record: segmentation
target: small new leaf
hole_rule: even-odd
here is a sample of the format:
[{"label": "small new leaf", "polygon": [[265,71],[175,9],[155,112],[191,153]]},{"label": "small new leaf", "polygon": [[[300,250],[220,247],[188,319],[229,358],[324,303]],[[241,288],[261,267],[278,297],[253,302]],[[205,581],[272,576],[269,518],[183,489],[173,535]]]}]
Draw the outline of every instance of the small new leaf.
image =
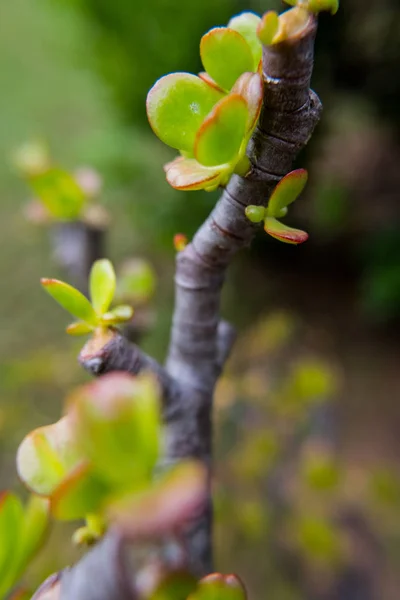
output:
[{"label": "small new leaf", "polygon": [[97,315],[89,301],[84,295],[71,285],[55,279],[42,278],[41,283],[44,289],[66,310],[75,317],[82,321],[92,325],[96,325],[98,321]]},{"label": "small new leaf", "polygon": [[126,322],[132,319],[134,312],[133,306],[128,305],[120,305],[108,312],[103,315],[101,320],[107,325],[115,325]]},{"label": "small new leaf", "polygon": [[292,244],[296,245],[305,242],[308,238],[308,234],[303,231],[289,227],[276,219],[272,217],[266,217],[264,224],[264,229],[268,234],[277,239],[283,242]]},{"label": "small new leaf", "polygon": [[259,39],[263,45],[268,46],[272,44],[275,37],[278,32],[279,28],[279,18],[278,14],[274,11],[267,11],[263,16],[261,20],[258,25],[257,34]]},{"label": "small new leaf", "polygon": [[270,198],[268,206],[268,216],[273,217],[281,216],[281,211],[297,199],[303,190],[308,180],[308,172],[304,169],[299,169],[289,173],[284,177],[282,179],[275,188]]},{"label": "small new leaf", "polygon": [[246,216],[251,222],[255,223],[259,223],[265,219],[265,216],[266,210],[264,206],[250,205],[246,207],[245,212]]},{"label": "small new leaf", "polygon": [[115,294],[116,286],[116,278],[114,269],[112,263],[107,259],[96,260],[91,269],[89,282],[90,288],[90,294],[92,302],[92,306],[98,315],[102,315],[108,311]]}]

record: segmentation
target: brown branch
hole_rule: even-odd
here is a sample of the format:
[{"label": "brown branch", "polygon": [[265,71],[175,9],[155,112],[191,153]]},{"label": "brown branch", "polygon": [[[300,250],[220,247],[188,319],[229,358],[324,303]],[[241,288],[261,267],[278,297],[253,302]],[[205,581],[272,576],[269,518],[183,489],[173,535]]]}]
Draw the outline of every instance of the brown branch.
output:
[{"label": "brown branch", "polygon": [[[177,257],[175,306],[166,371],[173,381],[178,381],[183,400],[181,416],[168,424],[167,460],[178,460],[182,457],[197,456],[211,469],[212,441],[211,417],[214,388],[233,341],[233,330],[220,322],[220,296],[227,268],[237,252],[251,243],[257,228],[246,219],[244,209],[249,204],[266,204],[275,185],[291,168],[293,160],[308,141],[320,116],[321,104],[309,87],[313,64],[313,47],[317,21],[311,18],[307,30],[297,37],[263,49],[264,100],[262,114],[248,148],[251,170],[247,177],[233,176],[212,213],[198,231],[193,240]],[[190,525],[186,534],[190,566],[196,574],[201,575],[212,571],[212,513],[210,500],[202,516]],[[95,374],[121,368],[134,373],[140,365],[147,363],[157,372],[160,368],[134,346],[127,350],[124,341],[113,342],[100,356],[81,357],[81,363]],[[84,578],[92,586],[83,560],[70,571],[83,582],[71,595],[67,578],[63,584],[63,599],[88,600]],[[108,543],[106,539],[96,549],[99,565],[104,564]],[[97,598],[102,599],[103,575],[101,566],[96,569]],[[120,597],[117,586],[108,597]]]}]

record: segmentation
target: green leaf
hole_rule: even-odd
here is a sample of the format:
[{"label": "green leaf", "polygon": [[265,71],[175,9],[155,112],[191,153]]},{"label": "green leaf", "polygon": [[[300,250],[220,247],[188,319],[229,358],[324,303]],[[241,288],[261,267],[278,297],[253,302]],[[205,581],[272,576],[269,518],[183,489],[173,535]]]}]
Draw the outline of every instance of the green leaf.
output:
[{"label": "green leaf", "polygon": [[250,205],[246,207],[245,212],[246,216],[251,222],[255,223],[259,223],[264,220],[266,210],[264,206],[252,205]]},{"label": "green leaf", "polygon": [[152,591],[149,597],[149,600],[186,600],[191,592],[194,591],[197,585],[197,581],[194,576],[190,573],[182,571],[171,571],[163,575],[161,582],[157,583],[156,589]]},{"label": "green leaf", "polygon": [[222,88],[229,91],[237,80],[244,72],[253,71],[254,65],[254,60],[251,48],[243,36],[235,30],[222,27],[212,29],[202,37],[200,45],[200,52],[203,65],[209,76]]},{"label": "green leaf", "polygon": [[194,159],[187,159],[180,157],[165,165],[166,177],[169,184],[174,188],[183,191],[193,191],[203,189],[211,186],[218,185],[220,178],[220,170],[217,168],[210,168],[202,165]]},{"label": "green leaf", "polygon": [[88,299],[80,292],[75,288],[68,284],[58,280],[42,278],[41,283],[44,289],[66,310],[71,314],[81,320],[92,325],[96,325],[98,322],[98,317]]},{"label": "green leaf", "polygon": [[4,492],[0,494],[0,597],[3,597],[14,583],[19,550],[20,552],[22,526],[23,520],[23,509],[22,504],[18,497],[9,492]]},{"label": "green leaf", "polygon": [[251,49],[253,57],[253,67],[252,71],[257,71],[262,55],[262,47],[257,36],[257,28],[261,20],[259,16],[251,12],[244,12],[230,19],[227,27],[236,31],[244,37]]},{"label": "green leaf", "polygon": [[266,232],[273,237],[283,242],[294,244],[296,245],[305,242],[308,238],[308,234],[303,231],[289,227],[276,219],[272,217],[266,217],[264,224],[264,228]]},{"label": "green leaf", "polygon": [[272,217],[280,216],[280,211],[296,200],[303,190],[308,180],[308,172],[304,169],[299,169],[289,173],[284,177],[282,179],[275,188],[270,198],[268,206],[268,215]]},{"label": "green leaf", "polygon": [[90,285],[90,296],[94,310],[100,315],[102,315],[108,311],[115,294],[116,286],[116,278],[114,269],[112,263],[107,259],[102,259],[95,261],[91,269],[89,285]]},{"label": "green leaf", "polygon": [[53,217],[64,220],[71,220],[79,218],[86,200],[85,194],[72,175],[58,168],[49,168],[48,170],[31,175],[29,180],[35,194],[43,203]]},{"label": "green leaf", "polygon": [[158,391],[153,378],[147,375],[135,377],[122,373],[112,373],[78,389],[71,397],[68,404],[68,411],[76,427],[80,447],[83,453],[90,461],[96,474],[112,485],[130,487],[148,482],[158,457],[161,425]]},{"label": "green leaf", "polygon": [[249,113],[246,101],[238,94],[231,94],[219,101],[214,108],[204,121],[197,134],[194,149],[196,160],[205,166],[210,167],[225,164],[232,161],[237,157],[245,135],[247,122]]},{"label": "green leaf", "polygon": [[226,575],[219,573],[213,573],[200,580],[196,591],[189,596],[188,600],[246,600],[247,596],[245,589],[239,578],[232,574]]},{"label": "green leaf", "polygon": [[204,504],[206,498],[207,484],[207,473],[203,465],[196,460],[183,461],[156,480],[152,487],[140,492],[129,493],[118,498],[108,506],[108,514],[112,522],[122,529],[125,534],[133,539],[144,536],[155,536],[159,537],[175,531],[194,516]]},{"label": "green leaf", "polygon": [[331,12],[332,15],[336,14],[339,8],[339,0],[308,0],[307,4],[307,8],[310,12],[317,13],[324,11]]},{"label": "green leaf", "polygon": [[258,26],[257,33],[259,39],[263,45],[268,46],[272,44],[279,30],[279,18],[278,14],[274,11],[267,11],[263,16]]},{"label": "green leaf", "polygon": [[128,305],[121,305],[114,308],[113,310],[106,313],[102,317],[102,322],[106,324],[106,325],[117,324],[125,322],[131,320],[134,313],[132,306]]},{"label": "green leaf", "polygon": [[257,73],[244,73],[236,82],[232,89],[232,94],[239,94],[244,98],[247,103],[248,109],[248,119],[246,129],[247,133],[251,132],[257,123],[262,108],[263,92],[263,84],[261,76]]},{"label": "green leaf", "polygon": [[66,333],[70,335],[75,336],[85,335],[93,332],[94,330],[94,326],[87,324],[89,323],[81,322],[71,323],[66,329]]},{"label": "green leaf", "polygon": [[77,466],[82,460],[82,455],[78,450],[71,421],[67,416],[54,424],[34,430],[25,437],[18,449],[17,456],[17,468],[19,476],[26,486],[39,495],[49,496],[57,488],[68,472]]},{"label": "green leaf", "polygon": [[156,286],[156,275],[150,263],[146,260],[135,258],[129,260],[124,263],[119,271],[117,294],[119,298],[127,299],[134,304],[138,303],[142,304],[146,302],[153,296]]},{"label": "green leaf", "polygon": [[65,477],[61,483],[53,493],[51,497],[51,511],[54,517],[59,520],[74,520],[83,518],[87,515],[96,512],[100,509],[106,498],[110,493],[110,488],[105,482],[100,480],[93,472],[93,468],[87,461],[79,465]]},{"label": "green leaf", "polygon": [[173,73],[160,78],[150,91],[147,97],[147,112],[150,125],[157,136],[166,144],[182,151],[192,152],[196,133],[204,119],[218,100],[222,97],[221,93],[198,77],[185,73]]},{"label": "green leaf", "polygon": [[18,580],[25,570],[29,563],[42,545],[45,539],[49,526],[49,503],[47,499],[35,495],[31,495],[25,508],[21,534],[21,545],[18,560],[15,579]]}]

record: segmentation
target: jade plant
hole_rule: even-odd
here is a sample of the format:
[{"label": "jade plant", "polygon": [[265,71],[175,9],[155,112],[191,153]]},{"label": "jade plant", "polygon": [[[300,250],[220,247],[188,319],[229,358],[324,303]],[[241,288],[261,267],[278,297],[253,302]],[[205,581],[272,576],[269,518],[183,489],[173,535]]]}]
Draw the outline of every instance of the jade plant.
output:
[{"label": "jade plant", "polygon": [[[28,433],[17,452],[18,475],[29,490],[47,501],[53,519],[83,521],[72,536],[76,544],[94,546],[74,566],[50,578],[38,591],[34,600],[111,600],[246,600],[245,588],[237,576],[216,573],[212,549],[212,409],[215,388],[235,339],[235,328],[220,317],[220,297],[227,268],[236,252],[250,244],[262,222],[266,232],[279,240],[295,244],[306,241],[307,234],[283,224],[289,205],[301,194],[308,178],[305,169],[291,170],[298,153],[307,144],[320,117],[321,103],[310,87],[318,11],[337,12],[337,0],[290,0],[291,8],[279,15],[271,10],[261,16],[248,12],[233,17],[226,26],[213,28],[200,40],[200,54],[204,69],[199,75],[178,72],[161,77],[147,94],[147,111],[150,125],[161,141],[178,151],[180,156],[165,166],[167,182],[177,190],[222,189],[222,195],[212,213],[190,242],[180,233],[175,238],[176,257],[175,304],[168,355],[164,367],[128,340],[117,326],[133,317],[131,306],[111,306],[117,289],[124,298],[129,287],[118,286],[112,264],[104,259],[95,261],[89,275],[89,299],[74,287],[55,279],[42,279],[43,288],[77,320],[66,329],[70,334],[91,336],[78,357],[82,367],[100,379],[77,389],[67,400],[61,420]],[[74,180],[37,158],[27,156],[28,176],[37,193],[61,219],[78,219],[84,200]],[[65,214],[48,191],[56,181],[60,197],[72,199]],[[141,275],[146,289],[152,288],[150,272]]]}]

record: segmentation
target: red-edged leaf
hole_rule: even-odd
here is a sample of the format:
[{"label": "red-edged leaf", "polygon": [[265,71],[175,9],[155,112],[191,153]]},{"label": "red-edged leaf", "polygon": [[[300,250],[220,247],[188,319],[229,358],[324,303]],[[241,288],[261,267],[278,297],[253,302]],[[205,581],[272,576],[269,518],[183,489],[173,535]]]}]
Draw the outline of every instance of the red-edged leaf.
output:
[{"label": "red-edged leaf", "polygon": [[206,116],[222,95],[219,91],[194,75],[186,73],[173,73],[160,78],[150,91],[147,97],[147,114],[152,129],[161,140],[168,145],[181,151],[192,152],[195,136],[198,129]]},{"label": "red-edged leaf", "polygon": [[210,86],[217,90],[218,91],[222,94],[225,94],[225,91],[205,72],[201,72],[199,73],[198,74],[199,78],[201,79]]},{"label": "red-edged leaf", "polygon": [[308,172],[304,169],[298,169],[287,174],[278,184],[273,191],[268,204],[268,215],[272,217],[280,216],[281,210],[285,208],[297,199],[303,190],[308,180]]},{"label": "red-edged leaf", "polygon": [[238,94],[230,94],[218,102],[214,108],[204,121],[196,135],[194,150],[196,160],[203,165],[209,167],[230,163],[237,157],[245,135],[248,118],[249,113],[247,103],[243,97]]},{"label": "red-edged leaf", "polygon": [[257,123],[262,108],[263,92],[263,84],[261,76],[257,73],[244,73],[236,82],[232,89],[232,93],[236,93],[242,96],[247,102],[249,114],[248,115],[247,128],[246,126],[247,132],[251,131]]},{"label": "red-edged leaf", "polygon": [[132,538],[159,536],[167,532],[175,531],[196,515],[204,503],[206,496],[206,486],[207,474],[205,469],[199,462],[193,461],[182,462],[155,483],[152,488],[141,493],[137,492],[119,499],[109,505],[109,516],[114,523],[121,528],[124,533]]},{"label": "red-edged leaf", "polygon": [[230,19],[227,27],[236,31],[242,35],[250,46],[253,56],[254,61],[252,70],[256,71],[262,56],[262,47],[257,35],[257,28],[260,22],[260,18],[257,14],[250,12],[244,12]]},{"label": "red-edged leaf", "polygon": [[308,238],[308,234],[303,231],[289,227],[276,219],[272,217],[267,217],[264,223],[264,228],[266,232],[273,237],[283,242],[294,244],[296,245],[305,242]]},{"label": "red-edged leaf", "polygon": [[85,322],[93,325],[97,324],[98,318],[92,306],[86,297],[74,287],[64,282],[54,279],[41,278],[41,283],[46,292],[50,295],[66,310],[72,315]]},{"label": "red-edged leaf", "polygon": [[272,44],[279,30],[279,18],[278,14],[274,11],[267,11],[263,16],[259,24],[258,23],[257,33],[258,37],[263,45],[268,46]]},{"label": "red-edged leaf", "polygon": [[203,65],[209,76],[221,87],[225,90],[229,91],[242,73],[253,70],[254,60],[251,48],[243,36],[235,30],[224,27],[219,27],[211,30],[202,37],[200,45],[200,52]]},{"label": "red-edged leaf", "polygon": [[179,157],[165,166],[166,174],[166,178],[169,184],[174,188],[180,190],[200,190],[218,184],[220,176],[220,170],[217,168],[209,168],[200,164],[194,159],[187,159]]}]

